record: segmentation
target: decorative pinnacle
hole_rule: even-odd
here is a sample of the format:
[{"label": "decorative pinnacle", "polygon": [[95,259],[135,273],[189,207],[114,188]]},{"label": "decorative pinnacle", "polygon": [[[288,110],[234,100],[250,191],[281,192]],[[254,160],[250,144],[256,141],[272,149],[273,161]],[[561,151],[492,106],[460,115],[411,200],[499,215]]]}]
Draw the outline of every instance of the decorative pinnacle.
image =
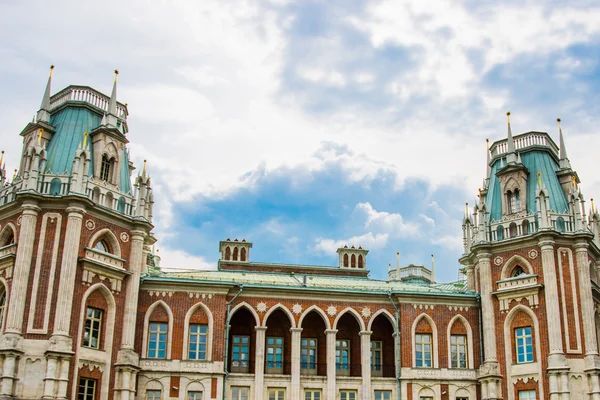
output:
[{"label": "decorative pinnacle", "polygon": [[489,152],[489,138],[486,138],[486,147]]},{"label": "decorative pinnacle", "polygon": [[468,218],[469,212],[469,206],[468,202],[466,203],[465,204],[465,214]]},{"label": "decorative pinnacle", "polygon": [[12,178],[13,182],[16,178],[17,176],[17,169],[15,169],[14,171],[13,180]]},{"label": "decorative pinnacle", "polygon": [[509,111],[507,112],[506,113],[508,121],[509,125],[510,123],[510,118],[511,112]]},{"label": "decorative pinnacle", "polygon": [[117,82],[117,77],[119,73],[120,72],[116,69],[115,68],[114,73],[115,73],[114,82]]},{"label": "decorative pinnacle", "polygon": [[539,172],[537,173],[538,183],[539,187],[542,188],[543,184],[541,174],[541,172]]},{"label": "decorative pinnacle", "polygon": [[88,132],[86,132],[88,131],[84,132],[83,136],[84,136],[83,144],[83,148],[85,149],[87,144]]},{"label": "decorative pinnacle", "polygon": [[49,77],[52,78],[53,69],[56,67],[53,65],[52,66],[51,64],[50,69]]},{"label": "decorative pinnacle", "polygon": [[572,175],[572,184],[573,188],[576,188],[577,186],[577,179],[575,175]]},{"label": "decorative pinnacle", "polygon": [[3,150],[2,149],[0,156],[0,168],[1,168],[4,156],[5,151]]},{"label": "decorative pinnacle", "polygon": [[557,118],[557,122],[560,129],[561,118]]},{"label": "decorative pinnacle", "polygon": [[147,160],[144,160],[143,169],[143,174],[146,174],[146,170]]},{"label": "decorative pinnacle", "polygon": [[41,145],[41,141],[43,133],[43,129],[41,128],[39,129],[38,140],[38,145]]},{"label": "decorative pinnacle", "polygon": [[595,211],[594,204],[594,200],[593,198],[589,199],[591,200],[591,210],[593,214]]}]

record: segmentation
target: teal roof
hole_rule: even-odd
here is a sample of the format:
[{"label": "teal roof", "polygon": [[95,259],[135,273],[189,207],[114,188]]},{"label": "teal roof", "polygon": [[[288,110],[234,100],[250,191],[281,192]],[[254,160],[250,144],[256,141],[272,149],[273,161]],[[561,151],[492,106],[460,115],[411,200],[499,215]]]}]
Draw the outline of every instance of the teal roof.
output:
[{"label": "teal roof", "polygon": [[[536,202],[537,172],[541,173],[542,181],[548,192],[551,210],[560,213],[564,213],[568,212],[568,201],[563,191],[556,173],[559,169],[559,165],[555,160],[547,151],[541,150],[532,150],[534,151],[521,152],[520,154],[523,165],[528,169],[529,175],[527,180],[526,199],[527,212],[532,213],[537,212]],[[498,159],[494,163],[491,169],[490,183],[486,200],[486,205],[489,212],[491,220],[499,221],[502,217],[502,195],[499,180],[496,174],[504,165],[504,161]]]},{"label": "teal roof", "polygon": [[122,160],[121,165],[119,188],[122,192],[126,193],[131,194],[131,183],[129,165],[129,160],[128,153],[124,147],[123,152],[121,159]]},{"label": "teal roof", "polygon": [[[47,153],[46,173],[59,174],[71,174],[73,162],[77,148],[82,143],[84,131],[90,132],[95,128],[99,126],[101,122],[101,116],[94,112],[86,108],[80,107],[67,107],[52,115],[49,123],[57,129],[48,146]],[[90,165],[90,172],[92,171],[93,159]]]}]

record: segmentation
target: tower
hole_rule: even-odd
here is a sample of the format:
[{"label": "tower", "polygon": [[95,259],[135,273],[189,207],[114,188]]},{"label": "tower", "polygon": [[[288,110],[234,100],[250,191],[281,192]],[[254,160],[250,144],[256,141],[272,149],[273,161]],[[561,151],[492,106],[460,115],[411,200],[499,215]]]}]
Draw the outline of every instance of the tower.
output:
[{"label": "tower", "polygon": [[139,359],[134,347],[140,274],[145,273],[149,246],[154,244],[152,220],[153,197],[150,180],[145,167],[132,186],[131,176],[134,169],[127,150],[127,106],[117,100],[117,70],[110,97],[88,86],[69,86],[52,96],[52,66],[40,109],[22,131],[23,145],[19,168],[11,180],[2,168],[0,191],[0,308],[2,312],[0,335],[0,357],[3,367],[1,395],[7,397],[60,399],[71,398],[79,391],[98,393],[101,399],[113,398],[130,399],[135,391]]},{"label": "tower", "polygon": [[584,198],[579,187],[579,180],[568,159],[559,119],[560,148],[545,132],[529,132],[513,136],[508,112],[508,138],[494,142],[488,150],[487,174],[472,218],[466,213],[463,223],[464,254],[459,261],[464,265],[469,287],[479,293],[481,302],[484,358],[478,374],[483,399],[499,399],[537,398],[541,399],[600,398],[597,328],[597,275],[595,267],[600,251],[598,244],[598,216],[594,210],[587,225]]}]

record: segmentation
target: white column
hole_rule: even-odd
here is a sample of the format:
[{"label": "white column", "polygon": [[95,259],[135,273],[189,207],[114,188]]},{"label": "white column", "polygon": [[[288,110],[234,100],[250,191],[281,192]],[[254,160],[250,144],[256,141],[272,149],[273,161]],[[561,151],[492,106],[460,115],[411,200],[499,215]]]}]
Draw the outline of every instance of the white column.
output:
[{"label": "white column", "polygon": [[580,298],[586,354],[586,357],[591,356],[593,357],[598,355],[598,349],[596,332],[594,306],[594,301],[592,296],[591,279],[589,271],[588,245],[584,242],[575,244],[575,248],[577,268],[579,274]]},{"label": "white column", "polygon": [[28,293],[28,281],[35,239],[37,218],[40,209],[35,202],[27,201],[21,207],[23,210],[21,218],[21,227],[18,241],[18,245],[14,268],[12,284],[6,320],[6,326],[5,333],[12,333],[20,335],[22,331],[25,304]]},{"label": "white column", "polygon": [[555,372],[553,373],[549,373],[549,391],[550,399],[553,400],[558,400],[559,398],[559,378],[558,374]]},{"label": "white column", "polygon": [[14,374],[16,362],[16,354],[6,354],[3,365],[3,370],[2,383],[1,388],[0,395],[4,397],[8,397],[13,395],[13,390]]},{"label": "white column", "polygon": [[68,218],[64,244],[62,254],[62,259],[59,285],[57,299],[56,311],[54,329],[53,335],[65,336],[69,337],[70,326],[72,318],[73,299],[75,282],[75,277],[77,269],[77,260],[79,252],[82,222],[85,212],[85,208],[73,205],[67,208]]},{"label": "white column", "polygon": [[326,400],[336,400],[336,366],[335,364],[336,358],[335,354],[336,350],[336,338],[337,330],[325,330],[326,336],[327,358],[327,391]]},{"label": "white column", "polygon": [[256,333],[255,346],[255,391],[254,400],[262,400],[264,391],[264,374],[265,366],[264,368],[265,360],[264,362],[265,350],[265,339],[267,327],[263,326],[256,326],[255,329]]},{"label": "white column", "polygon": [[69,376],[68,376],[70,364],[70,360],[66,358],[62,358],[60,364],[60,368],[58,388],[57,392],[56,399],[67,399],[67,388],[69,381]]},{"label": "white column", "polygon": [[494,308],[493,304],[491,268],[491,253],[481,253],[478,258],[478,265],[480,273],[480,288],[482,315],[484,346],[484,356],[485,362],[497,362],[496,353],[496,336],[495,329],[496,325]]},{"label": "white column", "polygon": [[131,273],[127,280],[127,295],[125,301],[125,307],[123,320],[122,349],[134,349],[135,329],[140,280],[140,276],[145,264],[143,257],[143,248],[145,232],[141,231],[131,231],[131,249],[129,261],[129,270]]},{"label": "white column", "polygon": [[56,381],[58,377],[58,357],[51,355],[47,356],[47,360],[46,375],[44,381],[44,393],[42,398],[55,398]]},{"label": "white column", "polygon": [[[123,370],[122,372],[121,370],[121,386],[123,390],[122,390],[120,394],[121,400],[129,400],[130,396],[130,390],[131,384],[130,380],[131,376],[131,371],[127,370]],[[168,391],[171,389],[169,388],[166,390]]]},{"label": "white column", "polygon": [[291,400],[301,400],[300,389],[300,379],[301,345],[301,336],[302,328],[290,328],[292,341],[291,344]]},{"label": "white column", "polygon": [[562,337],[562,328],[560,322],[560,308],[558,300],[558,290],[554,252],[554,241],[550,238],[542,238],[539,243],[541,251],[543,273],[544,275],[544,287],[546,310],[547,316],[556,316],[553,318],[548,318],[548,337],[550,354],[549,359],[550,367],[564,365]]},{"label": "white column", "polygon": [[373,331],[363,331],[359,332],[361,348],[361,359],[362,381],[362,400],[370,400],[371,388],[371,381],[370,350],[371,342],[370,337]]},{"label": "white column", "polygon": [[569,392],[568,373],[564,371],[561,375],[561,400],[568,400],[570,399]]},{"label": "white column", "polygon": [[600,399],[600,380],[598,375],[592,372],[588,374],[588,379],[590,382],[591,392],[590,392],[592,400],[596,400]]}]

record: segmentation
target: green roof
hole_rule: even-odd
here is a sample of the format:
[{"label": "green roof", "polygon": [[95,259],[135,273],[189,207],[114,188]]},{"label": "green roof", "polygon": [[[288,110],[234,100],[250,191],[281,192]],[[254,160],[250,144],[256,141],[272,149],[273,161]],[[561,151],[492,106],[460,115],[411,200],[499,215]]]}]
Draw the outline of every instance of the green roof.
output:
[{"label": "green roof", "polygon": [[[541,150],[534,150],[520,153],[522,163],[527,169],[529,173],[527,181],[526,196],[526,204],[527,212],[532,213],[537,212],[536,200],[537,174],[540,171],[542,179],[544,185],[548,191],[551,210],[560,213],[564,213],[568,212],[568,202],[556,174],[559,169],[559,165],[555,160],[547,151]],[[491,169],[490,183],[486,200],[486,205],[489,212],[491,220],[500,221],[502,217],[502,196],[499,179],[495,174],[504,166],[501,159],[497,159],[494,163]]]}]

